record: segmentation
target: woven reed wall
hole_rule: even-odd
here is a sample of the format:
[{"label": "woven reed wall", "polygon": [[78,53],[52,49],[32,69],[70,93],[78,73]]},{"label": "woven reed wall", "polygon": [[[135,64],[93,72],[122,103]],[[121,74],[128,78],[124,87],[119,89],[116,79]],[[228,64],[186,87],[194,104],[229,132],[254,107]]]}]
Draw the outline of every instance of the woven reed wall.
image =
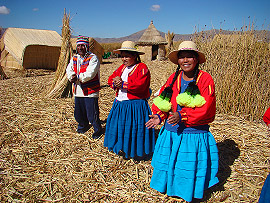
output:
[{"label": "woven reed wall", "polygon": [[0,65],[3,67],[7,68],[18,69],[22,70],[23,68],[23,67],[10,53],[5,50],[1,51],[1,61]]},{"label": "woven reed wall", "polygon": [[[27,29],[19,28],[8,28],[2,37],[0,42],[1,54],[1,65],[4,68],[20,69],[21,70],[25,68],[37,68],[56,69],[58,58],[59,58],[61,42],[61,37],[56,31],[44,30]],[[51,49],[47,47],[55,47]]]},{"label": "woven reed wall", "polygon": [[159,45],[158,52],[158,60],[164,60],[165,58],[166,52],[165,45]]},{"label": "woven reed wall", "polygon": [[141,60],[144,61],[151,61],[152,59],[152,46],[138,46],[138,49],[146,54],[142,55],[140,55]]},{"label": "woven reed wall", "polygon": [[56,70],[60,54],[60,47],[55,47],[40,45],[30,45],[26,47],[23,58],[23,66],[25,69],[30,68],[34,68],[51,69]]},{"label": "woven reed wall", "polygon": [[142,46],[144,45],[140,45],[139,44],[138,49],[141,51],[145,53],[145,54],[140,56],[141,60],[144,61],[151,61],[153,56],[153,55],[158,57],[156,58],[159,60],[163,60],[165,57],[166,52],[165,47],[165,45],[158,45],[158,48],[157,53],[152,54],[152,45],[148,45]]}]

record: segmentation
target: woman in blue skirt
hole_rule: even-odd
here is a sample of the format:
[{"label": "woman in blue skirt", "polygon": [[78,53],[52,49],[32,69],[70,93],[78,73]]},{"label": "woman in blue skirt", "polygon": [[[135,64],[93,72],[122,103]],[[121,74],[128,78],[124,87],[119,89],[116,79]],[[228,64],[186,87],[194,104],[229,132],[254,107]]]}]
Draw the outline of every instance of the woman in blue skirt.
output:
[{"label": "woman in blue skirt", "polygon": [[107,119],[107,121],[104,142],[104,146],[115,153],[123,156],[126,158],[137,158],[141,159],[153,153],[155,142],[154,129],[149,129],[144,125],[149,119],[149,114],[151,114],[151,110],[146,99],[150,97],[149,87],[150,85],[150,73],[146,65],[140,62],[139,55],[144,54],[144,53],[137,50],[134,42],[130,41],[124,41],[120,49],[114,50],[114,53],[120,54],[122,59],[123,63],[108,79],[108,83],[116,92],[116,98]]},{"label": "woman in blue skirt", "polygon": [[212,77],[206,72],[199,70],[199,64],[206,62],[204,53],[199,52],[194,42],[190,41],[184,41],[179,46],[178,50],[170,53],[169,58],[172,62],[178,65],[176,72],[171,75],[165,84],[160,90],[161,94],[153,100],[152,110],[154,115],[150,115],[150,120],[145,124],[149,128],[153,128],[162,122],[165,121],[163,126],[160,131],[151,163],[154,168],[150,186],[160,192],[165,193],[169,196],[177,196],[189,202],[194,198],[199,199],[203,199],[204,190],[218,183],[218,179],[216,175],[218,171],[218,152],[215,139],[209,130],[209,123],[214,120],[216,108],[215,87]]}]

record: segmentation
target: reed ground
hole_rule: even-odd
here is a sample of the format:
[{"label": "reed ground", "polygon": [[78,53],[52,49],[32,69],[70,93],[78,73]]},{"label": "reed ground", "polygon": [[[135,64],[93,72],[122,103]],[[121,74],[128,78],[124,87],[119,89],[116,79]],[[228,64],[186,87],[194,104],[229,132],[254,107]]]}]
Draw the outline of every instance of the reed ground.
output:
[{"label": "reed ground", "polygon": [[[149,187],[152,171],[151,160],[138,162],[133,160],[126,160],[103,147],[104,134],[99,140],[94,140],[90,137],[94,130],[90,129],[85,135],[76,133],[76,122],[73,115],[74,105],[73,98],[49,99],[45,94],[50,86],[54,77],[54,72],[35,70],[28,70],[26,74],[17,73],[16,77],[0,81],[0,147],[0,202],[7,202],[184,202],[180,199],[169,197],[154,190]],[[211,125],[210,129],[216,140],[219,151],[219,176],[220,184],[206,192],[203,202],[257,202],[265,179],[269,172],[269,133],[265,125],[262,121],[253,122],[246,120],[244,116],[236,116],[218,113],[215,120]],[[151,73],[151,88],[154,94],[175,69],[169,61],[153,61],[147,63]],[[111,89],[105,86],[100,92],[100,117],[103,122],[102,126],[106,128],[106,120],[116,93]],[[108,77],[122,62],[118,59],[106,59],[101,66],[101,85],[107,84]],[[149,102],[151,106],[153,97],[152,95]]]}]

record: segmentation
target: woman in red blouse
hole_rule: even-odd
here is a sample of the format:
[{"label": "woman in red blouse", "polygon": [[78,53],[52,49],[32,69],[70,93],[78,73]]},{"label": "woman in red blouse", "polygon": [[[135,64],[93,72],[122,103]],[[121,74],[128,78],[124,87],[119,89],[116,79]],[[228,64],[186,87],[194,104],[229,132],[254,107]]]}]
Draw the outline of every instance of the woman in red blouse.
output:
[{"label": "woman in red blouse", "polygon": [[149,129],[144,125],[149,119],[149,115],[151,111],[147,101],[150,96],[149,88],[150,86],[150,73],[146,65],[140,62],[140,55],[144,53],[137,50],[134,42],[130,41],[124,41],[120,49],[114,50],[114,53],[120,54],[122,59],[123,63],[117,70],[115,70],[108,80],[110,87],[114,89],[116,93],[116,97],[107,119],[106,129],[104,141],[104,146],[115,153],[123,156],[126,158],[141,158],[147,155],[151,155],[153,153],[155,142],[154,129]]},{"label": "woman in red blouse", "polygon": [[214,137],[210,132],[208,124],[214,120],[216,109],[215,86],[212,77],[206,72],[199,70],[199,64],[206,62],[204,54],[198,51],[196,44],[191,41],[184,41],[179,46],[178,50],[170,53],[169,58],[172,62],[178,65],[176,72],[171,75],[160,90],[161,94],[153,100],[153,105],[152,107],[153,115],[150,115],[151,119],[146,123],[147,128],[152,128],[164,121],[164,125],[160,130],[156,144],[151,164],[154,168],[150,186],[160,192],[165,193],[169,196],[178,196],[189,202],[194,198],[199,199],[203,199],[204,190],[220,182],[216,176],[218,169],[218,151]]}]

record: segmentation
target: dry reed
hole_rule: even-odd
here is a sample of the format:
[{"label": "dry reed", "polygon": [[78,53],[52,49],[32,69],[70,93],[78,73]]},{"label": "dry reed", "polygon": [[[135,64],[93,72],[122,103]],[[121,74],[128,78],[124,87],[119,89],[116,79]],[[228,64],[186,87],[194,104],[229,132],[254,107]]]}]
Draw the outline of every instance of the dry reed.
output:
[{"label": "dry reed", "polygon": [[106,53],[109,52],[113,52],[113,50],[119,49],[121,47],[121,43],[101,43],[102,47],[104,48],[104,52]]},{"label": "dry reed", "polygon": [[216,85],[217,107],[219,113],[244,116],[246,119],[253,120],[260,120],[263,114],[269,106],[270,102],[270,53],[268,43],[263,41],[264,36],[259,35],[255,35],[253,31],[245,31],[238,34],[224,35],[221,33],[217,34],[212,40],[202,34],[198,36],[194,39],[199,46],[199,49],[206,54],[207,61],[201,68],[211,74],[214,79]]},{"label": "dry reed", "polygon": [[[0,202],[7,202],[184,202],[183,200],[166,196],[157,192],[149,187],[152,173],[151,161],[136,162],[132,160],[125,160],[103,147],[103,137],[96,141],[91,138],[92,129],[84,135],[76,133],[76,122],[73,115],[74,105],[74,100],[70,98],[54,99],[43,97],[43,93],[52,83],[55,72],[41,76],[21,77],[0,81],[0,134]],[[221,184],[206,193],[204,202],[257,202],[264,181],[269,171],[269,143],[266,126],[262,123],[249,122],[240,117],[218,114],[210,129],[217,141],[219,152],[220,162],[219,177]],[[167,61],[153,61],[147,63],[151,73],[151,89],[156,92],[174,70],[173,65]],[[100,117],[103,122],[102,126],[106,127],[106,120],[116,93],[110,88],[103,88],[100,92]],[[108,59],[101,66],[101,85],[106,84],[108,77],[121,63],[120,59]],[[149,101],[151,106],[153,97]]]},{"label": "dry reed", "polygon": [[70,42],[71,32],[70,25],[69,27],[70,21],[70,14],[67,14],[64,10],[64,15],[62,20],[63,24],[62,29],[62,42],[60,55],[59,57],[57,69],[55,74],[54,79],[49,89],[47,96],[51,98],[58,98],[62,96],[66,96],[68,95],[63,95],[64,92],[68,93],[69,92],[64,90],[68,87],[69,82],[66,76],[66,71],[65,71],[70,59],[72,52],[72,47]]},{"label": "dry reed", "polygon": [[0,66],[0,73],[1,81],[3,79],[7,79],[7,76],[3,69],[1,65]]}]

